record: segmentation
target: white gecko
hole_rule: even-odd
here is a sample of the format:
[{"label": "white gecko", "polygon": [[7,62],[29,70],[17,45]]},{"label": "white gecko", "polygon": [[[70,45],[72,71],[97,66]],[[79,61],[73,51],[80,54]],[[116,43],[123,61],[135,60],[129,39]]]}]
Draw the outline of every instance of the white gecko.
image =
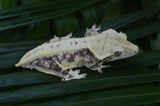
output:
[{"label": "white gecko", "polygon": [[96,27],[96,25],[93,25],[91,29],[86,29],[85,37],[81,38],[71,38],[72,34],[72,33],[64,37],[59,38],[55,36],[54,38],[45,43],[44,43],[37,47],[31,50],[24,55],[20,61],[20,62],[15,65],[17,67],[22,67],[26,68],[35,69],[42,72],[60,77],[62,78],[62,81],[67,81],[73,79],[78,79],[85,78],[87,74],[86,73],[80,74],[79,75],[80,70],[77,70],[73,71],[72,68],[80,67],[84,66],[92,70],[96,70],[100,73],[103,73],[102,68],[107,67],[109,67],[109,65],[103,65],[103,63],[129,57],[135,55],[138,51],[138,47],[132,43],[128,41],[127,40],[127,35],[121,32],[119,33],[112,29],[109,29],[100,33],[96,32],[102,28],[100,27]]}]

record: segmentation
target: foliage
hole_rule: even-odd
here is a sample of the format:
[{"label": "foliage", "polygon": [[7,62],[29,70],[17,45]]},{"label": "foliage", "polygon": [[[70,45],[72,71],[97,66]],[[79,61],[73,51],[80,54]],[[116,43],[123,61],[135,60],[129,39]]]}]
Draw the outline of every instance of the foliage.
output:
[{"label": "foliage", "polygon": [[[159,83],[160,79],[160,37],[160,15],[159,13],[160,9],[159,5],[160,1],[150,0],[0,0],[0,51],[0,104],[5,105],[18,104],[23,106],[38,105],[52,105],[56,106],[63,105],[78,105],[82,106],[113,105],[117,106],[122,105],[159,105],[160,89]],[[88,75],[86,79],[74,80],[67,82],[61,82],[60,78],[42,73],[35,70],[24,69],[20,68],[15,68],[14,64],[18,62],[21,57],[29,50],[35,47],[45,41],[53,37],[53,35],[63,36],[73,31],[73,37],[82,37],[86,27],[90,27],[95,23],[102,26],[102,31],[112,28],[126,33],[129,41],[136,43],[140,49],[138,55],[125,59],[109,63],[113,66],[110,68],[104,69],[104,74],[98,74],[98,73],[85,68],[81,68],[82,72],[86,71]]]}]

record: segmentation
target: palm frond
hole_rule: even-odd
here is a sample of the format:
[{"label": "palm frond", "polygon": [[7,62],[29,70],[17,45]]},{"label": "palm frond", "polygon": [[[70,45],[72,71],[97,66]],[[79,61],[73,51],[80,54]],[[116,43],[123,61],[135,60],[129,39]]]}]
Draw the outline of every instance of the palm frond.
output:
[{"label": "palm frond", "polygon": [[[159,17],[160,8],[159,5],[159,0],[156,2],[153,0],[149,1],[139,0],[141,1],[109,0],[43,0],[14,0],[11,2],[4,0],[0,1],[0,41],[4,43],[0,43],[0,104],[6,105],[11,104],[27,105],[52,105],[56,106],[63,105],[80,105],[78,106],[87,105],[92,105],[94,106],[107,104],[108,105],[141,105],[154,103],[158,105],[160,95],[159,91],[160,71],[158,66],[160,62],[159,39],[160,24]],[[98,74],[98,73],[85,68],[81,68],[81,72],[87,72],[88,76],[86,79],[74,80],[67,82],[61,82],[60,78],[42,73],[35,70],[16,68],[14,66],[27,51],[31,49],[53,37],[53,34],[60,36],[73,32],[73,37],[83,37],[86,27],[90,27],[95,23],[102,26],[101,32],[110,28],[112,28],[126,33],[129,41],[135,42],[139,46],[140,50],[139,54],[133,57],[108,63],[113,67],[104,69],[104,74]]]}]

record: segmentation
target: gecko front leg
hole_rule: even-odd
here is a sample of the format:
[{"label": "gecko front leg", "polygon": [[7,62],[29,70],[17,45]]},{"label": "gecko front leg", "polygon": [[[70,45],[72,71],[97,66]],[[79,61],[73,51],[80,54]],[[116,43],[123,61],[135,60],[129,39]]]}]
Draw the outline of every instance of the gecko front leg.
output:
[{"label": "gecko front leg", "polygon": [[85,38],[87,36],[92,36],[97,34],[98,32],[97,31],[101,29],[101,26],[96,27],[96,24],[94,24],[91,28],[91,29],[86,28],[86,33],[84,34]]},{"label": "gecko front leg", "polygon": [[57,41],[66,40],[72,37],[72,33],[69,33],[69,34],[63,37],[60,37],[54,36],[53,40],[59,40]]},{"label": "gecko front leg", "polygon": [[103,62],[99,62],[94,56],[86,56],[83,60],[83,62],[84,66],[85,66],[90,69],[92,70],[96,70],[100,73],[103,73],[102,67],[103,68],[111,67],[111,65],[103,65]]},{"label": "gecko front leg", "polygon": [[93,65],[94,66],[88,67],[92,70],[96,70],[100,73],[103,73],[103,69],[102,71],[103,68],[111,67],[111,65],[103,65],[103,63],[101,62],[98,63]]}]

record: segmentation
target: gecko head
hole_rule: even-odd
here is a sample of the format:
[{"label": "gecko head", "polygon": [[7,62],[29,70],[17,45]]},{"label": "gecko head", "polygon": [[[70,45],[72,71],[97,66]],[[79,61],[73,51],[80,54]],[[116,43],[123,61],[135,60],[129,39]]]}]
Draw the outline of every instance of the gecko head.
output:
[{"label": "gecko head", "polygon": [[138,53],[138,47],[132,43],[128,41],[123,41],[123,43],[119,44],[119,46],[120,44],[119,49],[116,49],[113,51],[112,60],[110,61],[117,60],[125,58],[130,57]]},{"label": "gecko head", "polygon": [[113,40],[110,40],[109,44],[110,44],[111,51],[110,51],[111,53],[109,61],[112,61],[121,59],[125,58],[130,57],[138,53],[138,46],[128,41],[127,42],[127,37],[125,33],[119,32],[121,33],[119,33],[114,30],[110,29],[108,30],[108,34],[110,38],[111,39]]}]

